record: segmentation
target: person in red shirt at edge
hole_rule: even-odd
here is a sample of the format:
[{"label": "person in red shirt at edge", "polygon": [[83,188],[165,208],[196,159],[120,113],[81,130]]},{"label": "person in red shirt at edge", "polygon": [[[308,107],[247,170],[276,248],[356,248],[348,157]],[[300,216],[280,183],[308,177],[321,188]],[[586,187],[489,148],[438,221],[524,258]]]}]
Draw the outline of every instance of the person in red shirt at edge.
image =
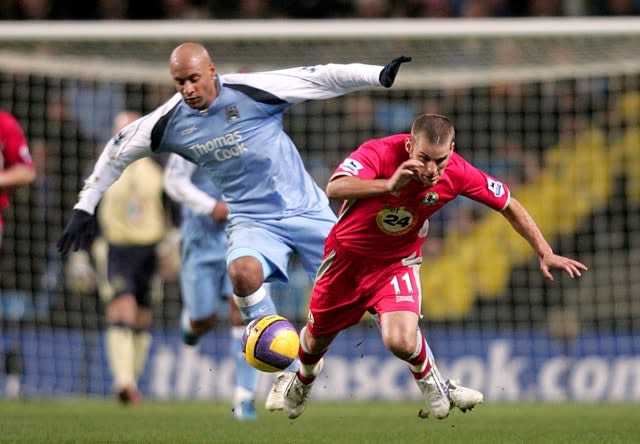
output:
[{"label": "person in red shirt at edge", "polygon": [[20,125],[14,116],[8,112],[0,110],[0,244],[1,244],[4,221],[1,213],[7,208],[10,202],[10,197],[15,186],[26,185],[34,181],[36,177],[36,173],[35,169],[24,133]]},{"label": "person in red shirt at edge", "polygon": [[465,411],[482,402],[484,396],[479,391],[461,386],[451,380],[443,381],[435,365],[433,355],[419,327],[422,298],[419,275],[422,244],[428,232],[428,218],[456,196],[462,195],[500,212],[511,225],[531,246],[539,258],[540,270],[546,279],[553,280],[551,269],[563,270],[572,278],[587,270],[587,266],[575,260],[555,254],[531,215],[510,193],[508,186],[473,166],[454,150],[455,131],[453,123],[445,116],[425,113],[414,120],[410,134],[400,134],[365,142],[338,166],[326,189],[329,198],[344,200],[336,223],[326,241],[323,261],[318,271],[311,296],[307,323],[300,333],[299,370],[285,389],[285,414],[294,419],[303,413],[314,381],[323,367],[323,357],[338,332],[358,323],[367,310],[377,318],[384,345],[398,358],[407,362],[432,416],[443,420],[454,406]]}]

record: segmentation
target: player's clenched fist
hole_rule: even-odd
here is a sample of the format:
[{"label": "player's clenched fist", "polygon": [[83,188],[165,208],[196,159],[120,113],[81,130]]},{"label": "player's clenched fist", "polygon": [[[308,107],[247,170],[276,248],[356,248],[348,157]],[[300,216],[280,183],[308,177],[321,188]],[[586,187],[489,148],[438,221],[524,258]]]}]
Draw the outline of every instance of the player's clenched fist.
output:
[{"label": "player's clenched fist", "polygon": [[411,179],[416,177],[417,171],[425,165],[421,162],[414,159],[410,159],[405,161],[398,167],[393,175],[388,180],[388,188],[390,192],[397,191],[406,185]]}]

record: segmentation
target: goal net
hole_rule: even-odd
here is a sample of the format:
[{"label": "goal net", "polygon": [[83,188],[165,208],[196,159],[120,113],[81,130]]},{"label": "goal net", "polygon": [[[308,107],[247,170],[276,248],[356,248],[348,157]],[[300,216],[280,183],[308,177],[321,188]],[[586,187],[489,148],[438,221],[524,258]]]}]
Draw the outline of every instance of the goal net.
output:
[{"label": "goal net", "polygon": [[[512,20],[463,20],[145,22],[4,23],[0,30],[0,108],[12,111],[24,126],[39,174],[33,186],[17,189],[6,216],[0,283],[0,353],[22,355],[25,392],[35,396],[55,394],[96,395],[108,394],[110,381],[103,356],[104,302],[68,279],[54,246],[99,149],[110,136],[112,117],[124,108],[147,113],[167,99],[173,90],[166,62],[173,47],[186,40],[200,41],[209,49],[219,72],[260,71],[313,64],[361,62],[382,65],[400,55],[412,55],[392,89],[365,91],[330,100],[298,104],[288,111],[284,124],[322,188],[338,162],[365,139],[406,131],[417,113],[440,113],[451,117],[456,125],[456,150],[476,165],[509,184],[513,193],[532,213],[556,252],[583,261],[591,267],[579,280],[555,272],[553,283],[544,280],[533,252],[500,215],[460,198],[433,217],[422,270],[424,329],[443,371],[485,391],[491,399],[594,400],[640,400],[640,318],[640,74],[640,21],[633,19],[517,19]],[[177,333],[181,299],[175,281],[162,282],[154,310],[154,344],[142,387],[153,396],[229,397],[222,383],[210,376],[208,392],[188,384],[184,371],[206,378],[208,367],[228,376],[231,372],[225,352],[228,336],[223,329],[210,336],[201,356],[186,371]],[[385,374],[375,369],[406,371],[381,350],[375,329],[355,328],[339,338],[328,378],[348,380],[319,397],[389,398],[411,396],[401,385],[380,393]],[[281,312],[302,326],[310,284],[293,263],[291,285],[274,288]],[[356,389],[339,363],[352,362],[354,350],[373,385]],[[363,337],[376,337],[357,349]]]}]

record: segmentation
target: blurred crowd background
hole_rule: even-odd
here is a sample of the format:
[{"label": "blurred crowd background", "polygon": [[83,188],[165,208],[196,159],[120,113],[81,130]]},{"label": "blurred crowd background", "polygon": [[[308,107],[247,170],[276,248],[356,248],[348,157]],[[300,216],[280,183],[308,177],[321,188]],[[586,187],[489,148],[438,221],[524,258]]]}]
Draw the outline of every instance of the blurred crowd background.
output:
[{"label": "blurred crowd background", "polygon": [[358,18],[367,19],[383,18],[492,17],[611,16],[636,15],[640,13],[640,0],[634,0],[241,0],[237,1],[219,0],[165,0],[154,2],[145,2],[129,0],[0,0],[0,19],[7,20],[148,20],[173,19],[286,19]]}]

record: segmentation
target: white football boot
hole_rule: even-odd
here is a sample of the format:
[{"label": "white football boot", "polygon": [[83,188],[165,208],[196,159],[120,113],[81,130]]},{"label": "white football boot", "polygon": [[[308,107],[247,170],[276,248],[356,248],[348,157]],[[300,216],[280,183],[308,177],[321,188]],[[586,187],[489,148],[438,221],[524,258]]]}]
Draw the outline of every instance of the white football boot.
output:
[{"label": "white football boot", "polygon": [[451,403],[449,398],[447,386],[436,377],[436,373],[432,369],[426,376],[416,382],[422,392],[424,400],[429,408],[431,415],[438,419],[444,419],[449,415],[449,411],[451,407]]},{"label": "white football boot", "polygon": [[273,381],[272,386],[265,400],[265,408],[269,411],[274,411],[283,410],[284,406],[284,392],[287,386],[294,377],[296,372],[285,371],[277,373]]},{"label": "white football boot", "polygon": [[[300,416],[306,408],[307,401],[310,396],[311,389],[315,380],[308,384],[304,384],[297,376],[297,373],[296,376],[290,380],[285,390],[284,397],[284,409],[289,419],[294,419]],[[322,358],[316,365],[313,372],[316,377],[319,375],[323,368],[324,364],[324,359]]]},{"label": "white football boot", "polygon": [[446,384],[448,389],[452,407],[457,407],[463,412],[473,409],[477,405],[483,403],[483,394],[479,391],[459,385],[457,381],[447,380]]}]

